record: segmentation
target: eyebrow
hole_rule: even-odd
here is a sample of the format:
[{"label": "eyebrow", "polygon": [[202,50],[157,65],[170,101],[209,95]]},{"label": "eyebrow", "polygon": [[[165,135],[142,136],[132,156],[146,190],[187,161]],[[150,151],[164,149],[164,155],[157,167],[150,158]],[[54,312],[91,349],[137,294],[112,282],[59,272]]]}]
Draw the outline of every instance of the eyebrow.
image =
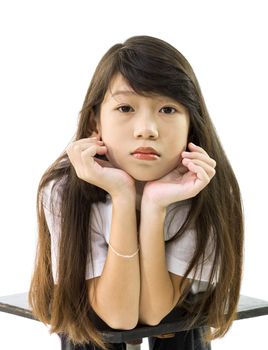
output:
[{"label": "eyebrow", "polygon": [[111,98],[112,97],[119,95],[136,95],[138,94],[134,91],[130,90],[119,90],[114,92],[111,94]]},{"label": "eyebrow", "polygon": [[[118,90],[114,92],[111,95],[112,99],[113,98],[118,95],[134,95],[138,96],[138,93],[134,92],[136,91],[130,90]],[[179,101],[174,100],[171,98],[167,96],[155,95],[158,96],[161,100],[166,98],[173,102],[174,103],[178,106],[181,106],[181,103],[177,102]]]}]

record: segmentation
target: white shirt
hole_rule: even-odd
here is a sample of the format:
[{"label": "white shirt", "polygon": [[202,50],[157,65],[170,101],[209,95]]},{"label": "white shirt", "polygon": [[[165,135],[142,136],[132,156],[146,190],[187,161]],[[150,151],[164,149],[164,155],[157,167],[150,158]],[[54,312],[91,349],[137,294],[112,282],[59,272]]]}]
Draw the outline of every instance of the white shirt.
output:
[{"label": "white shirt", "polygon": [[[112,201],[108,194],[106,203],[99,202],[92,204],[90,218],[91,239],[93,266],[89,258],[87,263],[85,279],[89,279],[100,276],[102,273],[108,251],[108,245],[110,234],[112,215]],[[194,253],[196,241],[194,229],[188,229],[180,238],[166,245],[165,253],[167,270],[177,275],[183,276],[185,273]],[[53,191],[53,198],[51,198],[51,189],[53,184],[52,182],[46,186],[43,192],[43,203],[45,216],[51,237],[51,248],[52,270],[54,281],[57,284],[57,274],[58,248],[60,233],[60,217],[59,213],[60,195],[60,191]],[[189,210],[190,200],[172,204],[168,207],[164,225],[164,233],[165,241],[175,235],[183,223]],[[196,277],[192,287],[192,292],[195,293],[206,290],[213,262],[214,254],[212,242],[213,241],[209,240],[203,265],[199,264]],[[191,271],[187,278],[193,279],[194,271]],[[54,216],[50,208],[52,203]],[[214,279],[213,283],[217,282]]]}]

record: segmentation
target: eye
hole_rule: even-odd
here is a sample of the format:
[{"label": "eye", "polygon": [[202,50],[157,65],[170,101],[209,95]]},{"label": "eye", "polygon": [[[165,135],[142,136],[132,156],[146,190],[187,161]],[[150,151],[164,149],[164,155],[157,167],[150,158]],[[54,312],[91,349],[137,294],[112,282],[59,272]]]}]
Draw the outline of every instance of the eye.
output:
[{"label": "eye", "polygon": [[134,111],[132,107],[127,105],[124,105],[117,108],[117,110],[118,110],[122,113],[127,113],[132,112]]},{"label": "eye", "polygon": [[163,107],[159,110],[162,111],[162,109],[164,113],[167,114],[173,114],[177,112],[177,111],[174,107],[166,106],[167,107]]}]

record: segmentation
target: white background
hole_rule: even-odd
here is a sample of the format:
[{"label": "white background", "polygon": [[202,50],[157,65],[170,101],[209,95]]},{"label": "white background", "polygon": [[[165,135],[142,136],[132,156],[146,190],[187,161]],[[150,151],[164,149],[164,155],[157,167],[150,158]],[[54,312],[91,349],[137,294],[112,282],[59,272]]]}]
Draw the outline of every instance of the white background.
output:
[{"label": "white background", "polygon": [[[76,128],[78,115],[92,74],[100,58],[113,44],[123,41],[133,35],[152,35],[168,41],[182,52],[193,66],[201,86],[208,108],[241,187],[245,216],[245,258],[242,294],[262,298],[268,300],[267,265],[267,164],[267,91],[268,71],[267,34],[268,30],[267,13],[265,1],[173,1],[169,0],[161,1],[61,1],[14,1],[10,0],[0,2],[1,63],[0,68],[0,129],[1,175],[0,268],[0,296],[27,291],[31,277],[36,239],[35,197],[38,181],[46,168],[68,144]],[[1,348],[12,350],[18,348],[61,349],[56,335],[49,336],[47,329],[40,323],[0,313]],[[255,319],[236,322],[224,339],[213,342],[213,349],[264,348],[268,317],[260,317]],[[145,340],[143,348],[147,348]]]}]

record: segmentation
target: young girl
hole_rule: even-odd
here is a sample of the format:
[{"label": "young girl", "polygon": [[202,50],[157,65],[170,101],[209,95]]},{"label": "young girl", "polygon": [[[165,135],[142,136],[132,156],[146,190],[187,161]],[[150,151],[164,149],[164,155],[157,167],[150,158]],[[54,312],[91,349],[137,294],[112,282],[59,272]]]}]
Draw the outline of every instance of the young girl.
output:
[{"label": "young girl", "polygon": [[[156,325],[178,305],[197,317],[207,314],[207,324],[213,327],[201,337],[201,330],[177,333],[173,338],[149,338],[150,349],[207,349],[210,340],[225,335],[235,317],[241,280],[243,242],[243,222],[239,186],[210,119],[198,82],[190,65],[181,53],[164,41],[149,36],[136,36],[112,47],[100,61],[86,95],[74,141],[43,175],[38,192],[38,211],[39,237],[35,268],[29,295],[29,301],[37,318],[51,326],[51,331],[66,336],[75,344],[88,344],[86,349],[100,348],[105,349],[109,346],[101,337],[98,326],[101,322],[115,329],[133,329],[137,324]],[[117,344],[112,348],[125,349],[125,344]]]}]

